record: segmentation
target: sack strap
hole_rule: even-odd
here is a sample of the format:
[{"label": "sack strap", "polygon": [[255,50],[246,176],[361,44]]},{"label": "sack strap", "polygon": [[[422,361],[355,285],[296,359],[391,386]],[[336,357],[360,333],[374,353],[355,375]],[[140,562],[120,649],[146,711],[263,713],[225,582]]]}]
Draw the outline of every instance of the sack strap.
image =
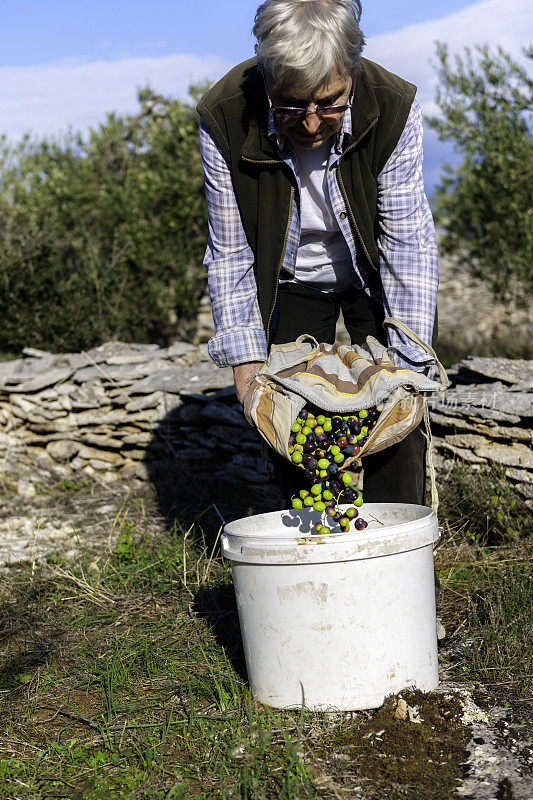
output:
[{"label": "sack strap", "polygon": [[443,390],[448,387],[450,383],[445,370],[432,347],[424,342],[419,336],[406,325],[398,319],[391,317],[386,317],[383,321],[383,328],[388,326],[395,327],[401,331],[410,339],[417,344],[434,359],[438,369],[441,386]]},{"label": "sack strap", "polygon": [[431,506],[436,516],[438,515],[439,501],[438,491],[436,481],[436,475],[433,458],[434,453],[432,433],[431,432],[429,415],[427,402],[424,398],[424,419],[427,442],[427,462],[429,470],[430,482]]}]

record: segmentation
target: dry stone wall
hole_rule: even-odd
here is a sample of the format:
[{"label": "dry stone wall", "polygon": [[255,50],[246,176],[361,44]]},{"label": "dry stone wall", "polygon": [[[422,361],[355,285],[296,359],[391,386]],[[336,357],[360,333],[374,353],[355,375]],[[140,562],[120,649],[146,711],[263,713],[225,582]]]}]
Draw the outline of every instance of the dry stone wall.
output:
[{"label": "dry stone wall", "polygon": [[217,462],[227,475],[261,485],[267,478],[260,452],[258,437],[245,421],[233,390],[231,368],[219,369],[210,361],[205,345],[196,346],[181,342],[164,349],[156,346],[110,342],[84,353],[55,355],[27,347],[22,358],[0,364],[0,451],[21,452],[48,459],[73,470],[104,471],[108,478],[129,473],[146,478],[149,463],[171,459],[202,461],[208,470],[214,464],[213,453],[217,452]]},{"label": "dry stone wall", "polygon": [[465,462],[475,469],[482,465],[495,464],[502,466],[508,479],[513,483],[529,508],[533,508],[533,360],[473,357],[464,360],[448,371],[453,386],[429,400],[436,455],[437,468],[448,468],[454,461]]},{"label": "dry stone wall", "polygon": [[505,353],[514,357],[531,358],[533,338],[533,303],[520,305],[516,302],[504,303],[497,301],[485,282],[472,276],[464,259],[459,254],[453,257],[441,254],[439,258],[438,321],[439,336],[437,349],[441,357],[455,361],[467,354],[486,355]]},{"label": "dry stone wall", "polygon": [[[231,368],[219,369],[210,361],[205,344],[176,343],[167,349],[156,346],[110,342],[85,353],[56,355],[28,348],[21,359],[0,363],[0,452],[21,452],[57,463],[67,470],[98,472],[109,480],[116,476],[148,477],[151,464],[173,460],[201,463],[203,469],[231,480],[245,481],[249,487],[261,489],[269,480],[262,457],[259,436],[247,425],[233,390]],[[475,469],[484,464],[501,464],[528,506],[533,508],[533,456],[532,447],[533,401],[533,361],[478,357],[465,359],[449,371],[452,387],[429,401],[432,415],[437,468],[446,469],[455,461],[468,463]]]}]

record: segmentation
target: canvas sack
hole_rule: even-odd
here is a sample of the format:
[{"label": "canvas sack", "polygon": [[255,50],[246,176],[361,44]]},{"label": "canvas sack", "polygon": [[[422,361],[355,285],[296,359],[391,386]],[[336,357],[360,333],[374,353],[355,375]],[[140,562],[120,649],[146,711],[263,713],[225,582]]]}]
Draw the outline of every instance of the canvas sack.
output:
[{"label": "canvas sack", "polygon": [[370,435],[357,455],[347,458],[342,467],[356,466],[363,456],[375,453],[399,442],[419,425],[424,415],[425,398],[435,392],[445,389],[449,384],[448,378],[433,349],[421,341],[417,335],[402,323],[392,318],[385,318],[384,326],[393,325],[422,347],[434,359],[438,372],[439,380],[430,379],[422,373],[393,364],[385,347],[370,335],[362,346],[318,343],[311,335],[302,335],[295,342],[272,346],[268,359],[257,372],[244,400],[244,412],[247,419],[274,450],[289,460],[288,444],[291,428],[303,407],[309,402],[325,412],[346,414],[383,404],[383,408]]}]

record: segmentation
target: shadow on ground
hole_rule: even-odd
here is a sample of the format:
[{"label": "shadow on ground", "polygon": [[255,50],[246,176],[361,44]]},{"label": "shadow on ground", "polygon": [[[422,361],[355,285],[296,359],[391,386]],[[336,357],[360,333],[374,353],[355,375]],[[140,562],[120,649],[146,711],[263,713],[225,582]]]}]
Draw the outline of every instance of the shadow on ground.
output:
[{"label": "shadow on ground", "polygon": [[[278,510],[281,506],[279,492],[273,483],[266,486],[263,491],[232,474],[231,468],[224,474],[228,454],[223,449],[213,448],[208,458],[193,458],[190,454],[195,445],[190,440],[191,432],[182,430],[181,408],[170,410],[153,432],[153,438],[146,452],[145,468],[153,487],[159,511],[166,521],[167,529],[188,537],[196,546],[198,552],[219,553],[219,540],[224,524],[239,518]],[[196,594],[189,610],[192,615],[205,619],[213,634],[239,676],[246,681],[247,677],[234,590],[232,583],[223,583],[217,586],[203,584]],[[235,428],[235,450],[239,452],[240,429]]]},{"label": "shadow on ground", "polygon": [[[159,423],[153,434],[152,441],[146,451],[145,468],[155,491],[159,510],[165,519],[169,528],[178,526],[186,531],[193,526],[192,536],[204,538],[208,546],[219,533],[221,525],[239,518],[276,510],[281,507],[278,490],[272,482],[262,490],[235,474],[229,467],[225,473],[225,466],[229,461],[227,453],[222,448],[214,447],[207,457],[194,457],[194,442],[190,441],[191,432],[182,430],[180,408],[170,411]],[[238,453],[240,432],[236,427],[234,448]],[[198,441],[198,453],[203,450],[202,443]]]},{"label": "shadow on ground", "polygon": [[235,594],[233,584],[226,584],[214,588],[206,586],[200,588],[196,594],[192,608],[195,615],[206,620],[218,644],[222,647],[235,671],[244,682],[248,683],[243,644],[239,623]]}]

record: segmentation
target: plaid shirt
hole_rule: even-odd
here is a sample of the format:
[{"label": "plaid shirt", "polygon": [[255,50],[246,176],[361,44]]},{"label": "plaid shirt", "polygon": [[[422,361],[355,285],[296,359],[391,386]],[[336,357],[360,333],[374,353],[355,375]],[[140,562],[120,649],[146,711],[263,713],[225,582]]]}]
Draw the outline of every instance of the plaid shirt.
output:
[{"label": "plaid shirt", "polygon": [[[422,116],[419,103],[415,100],[398,144],[378,177],[378,214],[380,230],[377,242],[380,258],[381,289],[377,298],[383,305],[386,315],[398,318],[412,329],[425,343],[431,343],[435,312],[438,280],[438,258],[434,223],[424,191],[422,171]],[[216,335],[207,343],[210,356],[218,366],[232,366],[251,361],[265,361],[267,356],[266,339],[259,310],[254,272],[254,257],[243,228],[228,166],[202,121],[200,125],[200,141],[209,219],[209,238],[204,261],[208,274],[208,282]],[[351,253],[354,272],[354,286],[375,297],[367,284],[367,268],[364,260],[358,256],[359,246],[354,237],[335,170],[327,169],[330,198],[334,214]],[[433,362],[428,354],[395,329],[387,328],[390,356],[397,365],[424,371]],[[293,275],[300,238],[299,203],[294,203],[282,268]],[[270,111],[268,133],[276,143],[281,157],[292,169],[300,186],[297,161],[290,141],[277,130],[274,114]],[[329,166],[334,165],[341,156],[343,139],[351,134],[351,115],[345,112],[342,126],[332,145]]]}]

